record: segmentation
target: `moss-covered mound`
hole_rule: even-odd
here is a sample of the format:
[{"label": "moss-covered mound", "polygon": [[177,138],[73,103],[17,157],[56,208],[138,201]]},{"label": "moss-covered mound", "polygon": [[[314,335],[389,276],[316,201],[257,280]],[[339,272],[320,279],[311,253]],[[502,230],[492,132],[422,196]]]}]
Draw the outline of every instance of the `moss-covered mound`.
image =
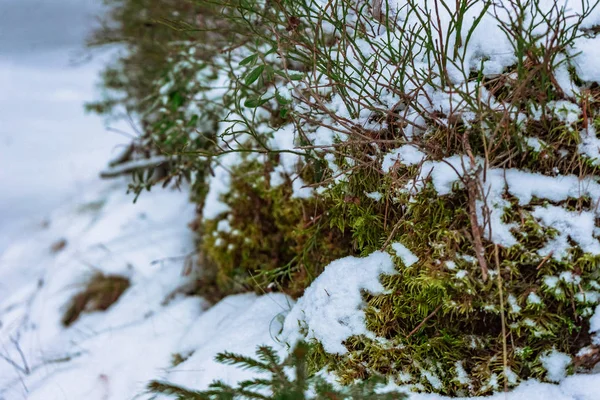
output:
[{"label": "moss-covered mound", "polygon": [[[599,182],[600,75],[592,66],[600,18],[595,5],[583,2],[567,9],[557,3],[522,0],[464,2],[321,0],[277,1],[212,1],[209,13],[220,21],[210,31],[204,18],[196,18],[199,32],[219,32],[225,24],[232,29],[214,40],[227,45],[217,52],[209,40],[165,41],[170,53],[164,75],[154,77],[152,92],[139,104],[148,123],[144,137],[150,153],[170,156],[167,177],[184,177],[192,182],[193,199],[199,204],[199,250],[221,293],[279,290],[298,298],[331,261],[347,255],[367,255],[380,249],[395,256],[397,274],[381,277],[385,290],[377,295],[364,293],[367,335],[348,338],[344,355],[327,353],[319,342],[313,342],[309,361],[313,372],[328,367],[347,383],[379,373],[423,391],[454,395],[491,393],[533,377],[555,382],[577,368],[594,366],[584,355],[596,352],[590,320],[600,299]],[[195,29],[180,29],[192,36]]]},{"label": "moss-covered mound", "polygon": [[[393,242],[404,244],[419,260],[408,267],[400,257],[396,258],[398,275],[381,278],[387,293],[375,296],[366,295],[367,328],[377,336],[377,340],[361,337],[353,337],[346,343],[349,353],[343,357],[326,355],[318,345],[315,349],[313,369],[332,368],[346,382],[363,378],[376,371],[393,377],[400,383],[414,384],[416,389],[451,394],[480,394],[514,385],[526,378],[556,379],[549,375],[544,362],[548,355],[556,351],[575,357],[581,348],[591,345],[588,320],[599,300],[599,256],[582,251],[577,245],[570,246],[565,257],[559,259],[543,252],[544,247],[560,234],[545,226],[532,215],[532,203],[526,207],[515,205],[507,213],[522,218],[513,229],[518,243],[510,247],[499,246],[483,238],[483,259],[488,267],[487,280],[482,280],[482,266],[478,258],[468,211],[468,193],[460,189],[441,198],[428,182],[425,188],[410,200],[403,196],[396,197],[394,207],[404,207],[403,216],[397,220]],[[566,363],[573,372],[572,359],[568,356]],[[552,206],[540,201],[542,208]]]},{"label": "moss-covered mound", "polygon": [[252,290],[262,293],[275,290],[282,291],[295,297],[300,296],[304,290],[329,262],[354,252],[350,240],[349,230],[331,225],[328,210],[334,202],[328,198],[294,198],[292,184],[288,179],[283,185],[271,186],[269,176],[271,168],[253,161],[246,161],[232,170],[232,178],[229,191],[223,198],[223,202],[230,209],[203,224],[203,234],[200,244],[200,251],[206,256],[208,265],[216,269],[216,283],[225,293]]}]

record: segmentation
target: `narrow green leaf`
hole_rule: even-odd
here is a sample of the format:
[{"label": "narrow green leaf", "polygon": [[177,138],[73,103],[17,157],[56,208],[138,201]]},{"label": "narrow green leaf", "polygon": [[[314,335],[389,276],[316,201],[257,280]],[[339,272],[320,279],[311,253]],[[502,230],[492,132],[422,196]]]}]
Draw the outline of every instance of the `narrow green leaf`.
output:
[{"label": "narrow green leaf", "polygon": [[273,98],[273,97],[266,98],[264,99],[260,97],[250,97],[245,100],[244,105],[245,107],[250,108],[256,108],[261,106]]},{"label": "narrow green leaf", "polygon": [[266,66],[262,65],[253,69],[245,78],[245,83],[246,85],[250,85],[256,81],[261,75],[265,68],[265,67]]},{"label": "narrow green leaf", "polygon": [[273,47],[269,50],[269,51],[265,53],[265,56],[269,56],[267,55],[273,54],[277,52],[278,48],[279,47],[275,46]]},{"label": "narrow green leaf", "polygon": [[258,57],[258,55],[257,54],[253,54],[240,61],[239,66],[241,66],[250,65],[255,63]]}]

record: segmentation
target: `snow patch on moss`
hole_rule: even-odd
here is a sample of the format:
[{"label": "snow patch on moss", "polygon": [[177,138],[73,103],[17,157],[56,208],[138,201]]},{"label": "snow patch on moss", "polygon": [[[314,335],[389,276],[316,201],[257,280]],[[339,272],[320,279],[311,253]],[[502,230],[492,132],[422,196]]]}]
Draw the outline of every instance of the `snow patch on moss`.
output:
[{"label": "snow patch on moss", "polygon": [[571,362],[571,357],[564,353],[554,350],[540,357],[540,360],[543,366],[547,371],[547,376],[548,380],[555,382],[559,382],[563,380],[566,376],[567,368]]},{"label": "snow patch on moss", "polygon": [[402,244],[398,242],[391,244],[392,249],[394,250],[396,254],[402,261],[407,268],[418,262],[419,258],[415,255],[407,248]]},{"label": "snow patch on moss", "polygon": [[364,258],[348,257],[337,260],[329,264],[324,271],[306,290],[303,297],[299,299],[286,318],[283,326],[282,339],[293,347],[300,340],[305,338],[318,340],[328,353],[339,354],[346,354],[347,350],[343,342],[352,336],[359,335],[374,336],[366,328],[364,308],[365,304],[361,292],[366,291],[372,294],[380,294],[384,292],[384,288],[378,278],[383,274],[395,274],[394,264],[390,255],[377,251]]}]

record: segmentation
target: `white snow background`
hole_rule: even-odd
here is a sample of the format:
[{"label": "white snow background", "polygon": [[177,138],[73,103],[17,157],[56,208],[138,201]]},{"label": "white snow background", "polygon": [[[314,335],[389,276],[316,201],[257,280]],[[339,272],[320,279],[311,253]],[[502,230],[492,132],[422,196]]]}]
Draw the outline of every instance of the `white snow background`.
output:
[{"label": "white snow background", "polygon": [[[106,131],[102,117],[84,114],[83,102],[93,99],[99,71],[109,54],[99,54],[87,63],[83,46],[85,38],[95,22],[95,13],[101,11],[100,0],[0,0],[0,252],[15,236],[26,233],[26,229],[42,221],[51,210],[67,199],[79,195],[90,180],[98,175],[98,170],[106,165],[107,160],[120,144],[128,143],[128,138]],[[132,130],[125,124],[119,124],[118,128]]]},{"label": "white snow background", "polygon": [[[386,254],[379,253],[361,261],[351,258],[338,260],[319,278],[297,305],[280,293],[264,296],[245,294],[227,297],[211,308],[203,299],[175,294],[190,280],[182,274],[185,258],[194,250],[193,234],[186,228],[196,212],[184,192],[158,190],[143,195],[135,206],[125,193],[127,181],[102,182],[95,177],[117,144],[128,141],[105,131],[101,118],[83,115],[82,102],[94,97],[93,86],[102,60],[74,67],[68,61],[77,52],[87,28],[89,11],[97,9],[93,0],[0,0],[0,400],[38,399],[43,400],[119,400],[151,398],[144,390],[149,380],[160,379],[201,390],[217,377],[231,384],[248,377],[249,372],[214,363],[214,355],[225,350],[251,355],[258,344],[268,344],[285,353],[281,339],[296,340],[295,320],[283,317],[303,315],[311,325],[309,334],[329,344],[333,351],[343,352],[340,342],[351,334],[363,332],[359,290],[381,291],[377,278],[379,272],[393,272]],[[89,276],[96,272],[125,275],[133,284],[108,311],[86,314],[67,330],[59,323],[64,306]],[[549,358],[548,367],[560,383],[556,385],[528,381],[512,392],[495,394],[493,400],[600,400],[600,375],[589,374],[563,378],[560,358]],[[393,249],[408,264],[414,258],[399,242]],[[184,362],[171,368],[173,354],[192,355]],[[65,239],[65,249],[56,253],[49,250],[54,242]],[[440,400],[441,395],[410,395],[415,400]],[[351,292],[345,293],[338,284],[352,276]],[[600,331],[600,321],[596,318],[592,327]],[[321,289],[335,295],[326,297]],[[283,326],[283,337],[276,336]]]}]

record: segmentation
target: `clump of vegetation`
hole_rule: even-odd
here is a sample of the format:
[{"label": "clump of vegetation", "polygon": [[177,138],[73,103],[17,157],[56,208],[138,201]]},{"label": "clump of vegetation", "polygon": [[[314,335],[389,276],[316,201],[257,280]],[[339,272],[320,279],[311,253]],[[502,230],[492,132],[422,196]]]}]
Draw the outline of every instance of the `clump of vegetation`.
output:
[{"label": "clump of vegetation", "polygon": [[[408,265],[398,253],[396,259],[398,274],[384,278],[385,294],[365,295],[367,327],[377,338],[353,337],[346,342],[347,355],[327,354],[319,343],[311,343],[308,362],[311,374],[328,367],[346,384],[378,374],[393,376],[417,390],[455,395],[487,394],[529,378],[550,379],[544,360],[556,351],[570,357],[591,343],[588,321],[600,299],[597,205],[600,191],[596,129],[600,128],[598,83],[578,76],[576,41],[596,34],[583,23],[598,4],[583,2],[577,12],[528,0],[510,0],[496,4],[482,0],[430,3],[345,0],[326,2],[314,0],[286,1],[225,0],[206,3],[196,23],[189,13],[178,20],[182,41],[167,37],[161,44],[172,53],[161,77],[153,75],[153,91],[136,103],[145,121],[145,151],[170,157],[164,183],[175,177],[192,181],[193,200],[199,204],[199,248],[221,292],[281,290],[297,298],[331,260],[347,255],[365,255],[377,250],[395,252],[393,244],[400,243],[419,260]],[[507,62],[472,46],[483,22],[495,26],[513,48]],[[139,173],[137,192],[156,183]],[[220,29],[206,27],[206,16],[213,16]]]},{"label": "clump of vegetation", "polygon": [[234,386],[218,381],[213,383],[207,391],[194,391],[166,383],[154,381],[149,384],[149,390],[154,393],[173,395],[179,400],[270,399],[287,399],[302,400],[335,399],[361,400],[365,399],[382,400],[392,399],[401,400],[406,398],[406,394],[396,391],[382,390],[386,381],[380,377],[376,377],[344,387],[335,386],[320,377],[309,376],[307,372],[307,360],[308,348],[306,344],[300,343],[291,354],[287,360],[282,361],[274,350],[269,347],[258,347],[256,359],[231,353],[221,353],[215,358],[221,363],[235,366],[254,371],[261,377],[241,382]]},{"label": "clump of vegetation", "polygon": [[216,282],[225,291],[254,290],[260,293],[273,290],[282,291],[293,296],[300,296],[304,290],[329,262],[353,252],[349,231],[330,226],[330,218],[327,211],[333,204],[328,198],[294,199],[290,184],[273,187],[269,184],[268,167],[255,163],[246,163],[241,167],[233,169],[231,187],[223,202],[229,206],[229,211],[205,223],[200,249],[215,266],[217,273]]},{"label": "clump of vegetation", "polygon": [[[225,82],[216,80],[219,76],[217,71],[229,58],[220,51],[232,44],[242,26],[229,24],[221,13],[222,6],[217,3],[189,0],[103,0],[110,11],[102,18],[102,27],[96,31],[88,41],[88,46],[93,49],[108,46],[120,46],[124,51],[102,71],[102,99],[87,104],[86,109],[116,119],[124,119],[131,124],[135,138],[123,154],[111,163],[112,170],[105,171],[105,176],[111,177],[124,173],[131,173],[133,179],[129,189],[137,196],[155,185],[178,185],[185,181],[194,182],[194,200],[201,204],[207,188],[203,184],[210,165],[206,158],[198,157],[198,153],[207,154],[213,150],[219,120],[223,118],[227,108],[221,94],[223,88],[219,87],[214,93],[212,85],[229,85]],[[145,159],[149,163],[139,163]]]},{"label": "clump of vegetation", "polygon": [[130,282],[128,278],[117,275],[106,275],[102,273],[95,273],[87,282],[84,288],[73,297],[67,306],[62,318],[62,324],[67,327],[76,322],[83,313],[87,313],[106,310],[119,300],[120,296],[130,287]]}]

